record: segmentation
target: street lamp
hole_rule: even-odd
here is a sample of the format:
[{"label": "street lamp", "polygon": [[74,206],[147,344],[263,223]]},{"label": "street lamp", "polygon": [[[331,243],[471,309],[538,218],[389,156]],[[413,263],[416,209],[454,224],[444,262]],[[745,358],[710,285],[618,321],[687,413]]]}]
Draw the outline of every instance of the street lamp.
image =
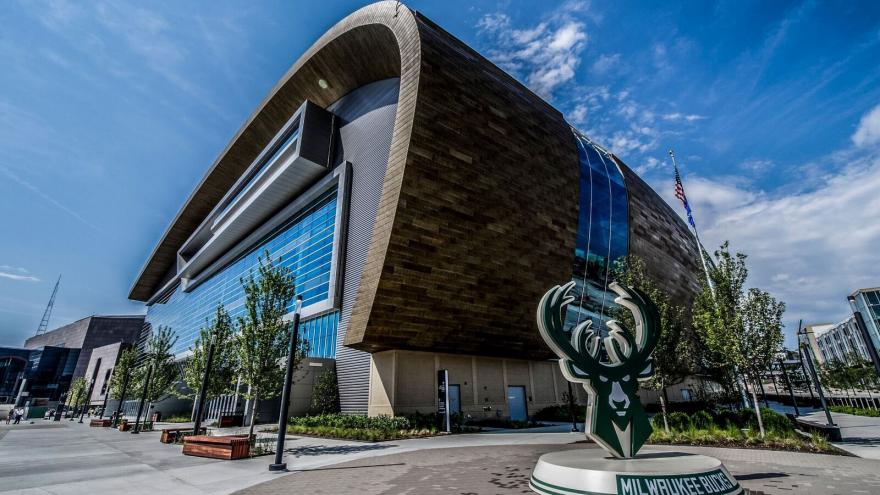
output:
[{"label": "street lamp", "polygon": [[136,421],[131,433],[134,434],[139,434],[140,419],[148,392],[153,369],[152,362],[148,367],[146,378],[143,387],[143,392],[140,401]]},{"label": "street lamp", "polygon": [[83,418],[85,413],[88,408],[87,406],[89,401],[91,400],[91,396],[93,391],[93,388],[95,383],[95,379],[93,378],[90,383],[86,397],[86,402],[85,406],[81,409],[79,421],[78,421],[81,425],[83,422]]},{"label": "street lamp", "polygon": [[289,401],[293,378],[295,355],[297,346],[298,332],[303,296],[298,295],[296,301],[295,311],[293,319],[293,323],[290,334],[288,356],[284,386],[281,401],[281,406],[278,427],[278,434],[276,446],[275,462],[269,465],[269,471],[282,471],[287,469],[286,463],[282,462],[282,459],[287,427],[287,419],[289,408]]},{"label": "street lamp", "polygon": [[115,415],[113,426],[114,428],[118,425],[122,412],[128,385],[130,376],[130,367],[124,371],[123,380],[120,396],[118,400],[117,409]]}]

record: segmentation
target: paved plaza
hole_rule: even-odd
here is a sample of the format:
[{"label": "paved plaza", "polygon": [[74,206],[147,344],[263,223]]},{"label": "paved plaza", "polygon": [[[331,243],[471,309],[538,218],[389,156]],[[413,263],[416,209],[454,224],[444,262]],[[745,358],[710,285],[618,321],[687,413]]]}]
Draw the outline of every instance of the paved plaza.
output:
[{"label": "paved plaza", "polygon": [[[60,423],[37,421],[32,424],[0,426],[0,494],[93,494],[110,493],[164,495],[219,494],[355,493],[359,495],[409,493],[503,494],[529,493],[526,484],[538,455],[555,450],[598,448],[578,434],[569,433],[565,424],[518,432],[504,431],[377,443],[343,441],[290,436],[286,445],[290,473],[268,473],[269,456],[233,462],[182,456],[180,446],[160,444],[157,431],[137,435],[65,421]],[[874,459],[758,450],[649,446],[646,451],[670,449],[719,457],[746,488],[765,494],[880,494],[880,463]],[[863,425],[867,438],[879,432]]]}]

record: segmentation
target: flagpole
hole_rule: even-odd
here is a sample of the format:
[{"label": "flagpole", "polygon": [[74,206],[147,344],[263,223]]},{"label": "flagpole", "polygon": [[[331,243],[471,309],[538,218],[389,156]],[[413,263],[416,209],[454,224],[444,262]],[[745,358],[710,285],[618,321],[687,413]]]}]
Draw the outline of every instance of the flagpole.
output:
[{"label": "flagpole", "polygon": [[[719,310],[715,288],[708,271],[706,260],[708,253],[704,254],[704,250],[700,241],[697,228],[684,194],[680,176],[675,160],[674,151],[670,148],[668,152],[672,160],[676,176],[677,186],[680,186],[682,195],[679,199],[683,202],[687,211],[689,223],[693,232],[708,285],[717,311]],[[748,408],[747,386],[741,379],[738,367],[734,364],[734,370],[738,387],[740,390],[744,406]]]},{"label": "flagpole", "polygon": [[[714,285],[711,279],[708,269],[704,254],[704,250],[700,241],[697,228],[694,221],[691,220],[690,224],[696,242],[696,246],[702,263],[706,280],[712,294],[713,300],[716,300],[716,295]],[[672,160],[675,171],[677,177],[680,177],[675,160],[674,150],[669,149],[668,153]],[[691,216],[690,212],[687,213]]]}]

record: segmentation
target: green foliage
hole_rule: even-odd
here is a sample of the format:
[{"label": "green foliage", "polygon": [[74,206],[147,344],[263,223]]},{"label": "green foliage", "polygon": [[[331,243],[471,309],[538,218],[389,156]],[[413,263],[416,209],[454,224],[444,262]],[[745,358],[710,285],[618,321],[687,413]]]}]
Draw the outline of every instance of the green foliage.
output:
[{"label": "green foliage", "polygon": [[372,417],[360,415],[325,414],[323,415],[307,416],[291,418],[289,424],[298,426],[313,427],[322,426],[338,428],[380,429],[385,430],[407,430],[414,427],[410,419],[404,416],[378,416]]},{"label": "green foliage", "polygon": [[129,379],[129,387],[126,393],[128,398],[133,397],[132,389],[133,383],[133,378],[136,373],[136,366],[138,354],[136,348],[132,347],[122,351],[112,373],[110,387],[110,395],[112,399],[121,400],[123,384],[127,375]]},{"label": "green foliage", "polygon": [[72,381],[70,385],[66,400],[66,407],[73,407],[79,404],[85,403],[85,394],[87,393],[88,385],[86,378],[81,376]]},{"label": "green foliage", "polygon": [[326,414],[322,415],[292,418],[289,423],[288,433],[325,437],[371,441],[380,441],[433,435],[437,434],[434,415],[414,415],[409,417],[397,416],[384,416],[370,417],[359,415]]},{"label": "green foliage", "polygon": [[872,417],[880,417],[880,410],[874,409],[869,409],[846,406],[841,406],[830,406],[830,410],[834,412],[841,413],[863,416]]},{"label": "green foliage", "polygon": [[818,371],[822,382],[830,387],[838,389],[862,390],[872,388],[876,389],[878,377],[871,363],[861,357],[858,353],[851,352],[844,356],[842,360],[834,359],[827,361],[820,366]]},{"label": "green foliage", "polygon": [[729,246],[725,241],[715,253],[716,261],[709,267],[709,275],[715,287],[714,294],[706,283],[695,299],[693,310],[693,325],[703,346],[701,368],[710,374],[712,379],[727,389],[727,395],[736,388],[735,382],[737,370],[745,373],[754,382],[769,369],[782,342],[782,325],[781,320],[785,305],[774,298],[768,293],[756,288],[745,290],[748,273],[745,253],[730,253]]},{"label": "green foliage", "polygon": [[[788,418],[768,409],[761,410],[766,432],[765,438],[761,438],[757,428],[756,416],[753,410],[747,409],[741,411],[721,410],[713,416],[704,411],[695,412],[687,422],[676,418],[674,427],[670,420],[670,431],[666,432],[661,428],[655,428],[650,441],[656,443],[717,446],[724,447],[753,447],[806,452],[816,452],[836,454],[842,453],[832,446],[822,437],[814,435],[809,440],[797,433]],[[671,413],[670,418],[683,413]]]},{"label": "green foliage", "polygon": [[257,276],[251,273],[247,279],[241,279],[245,295],[245,313],[236,320],[239,332],[235,339],[242,380],[250,389],[242,392],[245,397],[254,401],[273,398],[279,395],[282,387],[284,374],[283,364],[285,357],[289,335],[289,324],[283,320],[288,305],[295,293],[294,277],[289,268],[275,265],[266,253],[265,257],[260,257]]},{"label": "green foliage", "polygon": [[315,415],[334,414],[340,412],[339,392],[336,372],[335,367],[319,375],[314,386],[311,405],[310,406],[310,414]]},{"label": "green foliage", "polygon": [[691,415],[691,422],[694,428],[701,429],[706,429],[714,424],[714,420],[712,416],[709,412],[705,411],[698,411]]},{"label": "green foliage", "polygon": [[132,397],[141,397],[143,393],[143,388],[150,366],[152,371],[146,397],[147,403],[157,401],[170,392],[180,376],[180,366],[175,360],[171,351],[178,338],[172,331],[170,327],[159,326],[148,342],[146,348],[145,359],[130,382],[130,388],[134,388]]},{"label": "green foliage", "polygon": [[667,415],[667,421],[669,425],[670,430],[686,430],[693,427],[691,419],[686,413],[678,412],[672,412]]},{"label": "green foliage", "polygon": [[209,400],[231,391],[237,372],[237,358],[234,344],[233,325],[231,319],[222,305],[217,305],[213,320],[206,320],[206,325],[200,329],[200,334],[191,348],[191,355],[183,367],[183,380],[187,387],[187,391],[178,395],[189,398],[197,398],[199,394],[206,363],[210,343],[214,340],[214,354],[210,371],[206,397]]},{"label": "green foliage", "polygon": [[[687,323],[685,307],[674,304],[668,295],[648,273],[645,262],[636,256],[631,255],[616,262],[613,270],[614,279],[623,285],[641,290],[650,298],[657,308],[660,315],[661,335],[652,357],[653,373],[651,378],[642,382],[641,385],[657,391],[681,382],[694,371],[695,357],[698,351],[691,327]],[[614,310],[613,317],[629,328],[635,328],[632,314],[623,307]]]}]

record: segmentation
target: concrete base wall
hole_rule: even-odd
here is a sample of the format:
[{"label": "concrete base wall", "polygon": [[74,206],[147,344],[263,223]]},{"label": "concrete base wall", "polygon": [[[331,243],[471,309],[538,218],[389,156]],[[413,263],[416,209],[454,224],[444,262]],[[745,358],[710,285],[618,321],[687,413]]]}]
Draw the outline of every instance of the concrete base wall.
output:
[{"label": "concrete base wall", "polygon": [[[449,369],[449,384],[460,386],[461,414],[475,418],[509,418],[509,408],[507,397],[507,386],[521,386],[525,388],[527,411],[530,416],[546,407],[567,403],[564,395],[568,390],[567,383],[560,371],[556,361],[538,361],[436,353],[394,350],[371,354],[371,360],[369,400],[369,416],[433,412],[437,410],[437,370]],[[578,404],[586,404],[587,395],[582,386],[573,385],[572,390]]]}]

